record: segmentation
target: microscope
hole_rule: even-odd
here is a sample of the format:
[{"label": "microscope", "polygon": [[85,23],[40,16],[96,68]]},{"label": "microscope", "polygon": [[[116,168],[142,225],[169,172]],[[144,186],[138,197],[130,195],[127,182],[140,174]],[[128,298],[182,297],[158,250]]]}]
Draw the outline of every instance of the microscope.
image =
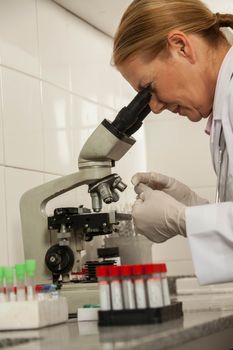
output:
[{"label": "microscope", "polygon": [[[119,201],[119,193],[124,191],[126,187],[120,176],[112,172],[115,162],[120,160],[128,151],[136,141],[132,136],[142,125],[144,118],[150,113],[149,101],[152,96],[148,88],[140,91],[127,107],[122,108],[113,121],[104,119],[87,140],[80,153],[78,160],[79,171],[62,177],[31,189],[22,195],[20,202],[20,211],[25,259],[35,259],[37,263],[37,283],[48,283],[66,280],[70,273],[80,271],[81,267],[81,252],[84,248],[84,243],[92,240],[96,236],[112,234],[120,220],[131,220],[131,215],[114,211],[102,212],[103,203],[108,204]],[[77,207],[55,208],[53,216],[46,216],[46,205],[52,199],[64,193],[83,185],[87,185],[91,200],[92,208],[86,208],[81,204]]]}]

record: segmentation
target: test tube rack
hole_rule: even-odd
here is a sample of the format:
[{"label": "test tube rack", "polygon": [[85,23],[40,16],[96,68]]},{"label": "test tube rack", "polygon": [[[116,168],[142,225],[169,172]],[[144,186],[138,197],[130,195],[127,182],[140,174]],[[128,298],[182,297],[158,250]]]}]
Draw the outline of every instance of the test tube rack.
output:
[{"label": "test tube rack", "polygon": [[20,301],[4,302],[0,304],[0,330],[12,330],[35,329],[45,327],[45,326],[57,324],[65,322],[68,320],[68,309],[67,302],[65,297],[60,296],[56,299],[40,300],[24,301]]},{"label": "test tube rack", "polygon": [[180,318],[183,316],[182,302],[174,302],[169,305],[156,308],[135,309],[111,310],[106,311],[100,310],[98,312],[98,326],[117,326],[132,325],[149,324],[153,324],[160,323]]}]

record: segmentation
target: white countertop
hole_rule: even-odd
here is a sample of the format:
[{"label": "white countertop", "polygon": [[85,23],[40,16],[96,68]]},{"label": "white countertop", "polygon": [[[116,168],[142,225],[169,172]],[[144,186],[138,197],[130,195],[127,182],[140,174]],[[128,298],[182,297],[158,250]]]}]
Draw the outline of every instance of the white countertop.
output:
[{"label": "white countertop", "polygon": [[82,322],[78,323],[77,320],[72,320],[65,324],[45,328],[40,330],[22,331],[0,332],[0,339],[12,338],[33,338],[35,339],[17,346],[12,346],[8,349],[29,350],[81,350],[79,349],[90,350],[137,349],[149,350],[176,349],[176,347],[184,345],[198,339],[233,329],[233,311],[205,311],[201,312],[188,312],[184,313],[184,317],[180,319],[159,324],[138,326],[108,327],[98,327],[97,322]]}]

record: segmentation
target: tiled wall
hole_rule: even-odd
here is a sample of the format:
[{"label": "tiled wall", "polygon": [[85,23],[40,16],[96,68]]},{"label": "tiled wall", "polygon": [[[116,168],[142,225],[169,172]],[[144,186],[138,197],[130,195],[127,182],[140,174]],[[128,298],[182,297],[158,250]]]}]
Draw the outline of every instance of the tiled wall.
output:
[{"label": "tiled wall", "polygon": [[[112,45],[111,39],[49,0],[9,0],[0,2],[0,108],[0,237],[1,241],[0,264],[13,264],[23,260],[23,251],[19,212],[19,199],[26,190],[62,175],[77,171],[77,161],[80,149],[87,137],[104,117],[111,119],[122,105],[129,102],[135,94],[115,69],[110,65]],[[141,130],[137,137],[139,141],[132,151],[123,160],[116,169],[128,184],[131,177],[138,167],[137,158],[145,159],[143,135]],[[89,197],[84,187],[50,202],[48,206],[49,213],[54,206],[90,204]],[[140,165],[141,170],[145,169],[145,160]],[[126,200],[127,194],[121,197]],[[130,159],[130,168],[127,167]]]},{"label": "tiled wall", "polygon": [[[135,94],[114,68],[110,64],[112,45],[111,39],[49,0],[0,0],[0,179],[0,235],[1,241],[0,264],[13,264],[23,260],[23,251],[19,213],[19,198],[26,190],[62,175],[76,171],[78,155],[82,145],[88,136],[103,118],[112,118],[121,107],[129,102]],[[205,123],[194,124],[182,119],[166,114],[162,116],[150,116],[145,124],[145,130],[141,129],[136,135],[137,143],[117,165],[116,170],[130,186],[121,197],[121,205],[134,199],[130,178],[136,171],[155,170],[171,175],[185,182],[202,195],[214,200],[215,177],[211,167],[208,145],[208,138],[203,131]],[[154,255],[156,260],[167,260],[170,274],[187,274],[193,271],[190,255],[186,240],[180,236],[162,245],[154,245]],[[83,187],[50,202],[48,206],[48,213],[56,206],[91,204],[85,187]]]}]

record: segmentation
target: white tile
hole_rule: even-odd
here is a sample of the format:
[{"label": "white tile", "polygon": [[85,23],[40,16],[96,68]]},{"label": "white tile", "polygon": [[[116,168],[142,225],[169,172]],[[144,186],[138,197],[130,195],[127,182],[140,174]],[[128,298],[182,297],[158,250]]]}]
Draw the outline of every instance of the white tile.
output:
[{"label": "white tile", "polygon": [[[43,173],[27,171],[8,167],[5,172],[6,174],[6,199],[7,221],[8,244],[9,250],[9,262],[12,266],[16,263],[22,262],[24,259],[22,235],[19,206],[19,202],[21,197],[23,193],[30,189],[43,183]],[[33,240],[33,231],[31,239]]]},{"label": "white tile", "polygon": [[1,166],[0,167],[0,232],[1,248],[0,261],[0,265],[9,265],[8,248],[8,238],[6,220],[6,204],[5,183],[5,168]]},{"label": "white tile", "polygon": [[233,5],[232,0],[222,0],[221,2],[218,0],[204,0],[204,3],[214,12],[231,13],[233,12]]},{"label": "white tile", "polygon": [[44,173],[43,175],[44,181],[42,182],[46,183],[50,181],[55,180],[61,177],[62,176],[50,174]]},{"label": "white tile", "polygon": [[191,187],[204,187],[215,186],[216,181],[214,172],[213,170],[209,147],[209,137],[204,132],[206,121],[204,121],[197,123],[193,123],[183,118],[177,118],[177,120],[171,121],[161,121],[159,120],[145,124],[145,130],[147,162],[148,170],[152,171],[156,171],[178,179]]},{"label": "white tile", "polygon": [[98,121],[99,125],[104,119],[110,120],[108,121],[113,121],[115,118],[119,110],[118,110],[111,108],[106,107],[99,105],[99,114]]},{"label": "white tile", "polygon": [[38,51],[37,30],[36,7],[36,0],[9,0],[5,1],[0,1],[0,47],[1,63],[27,73],[38,76],[39,74],[39,66]]},{"label": "white tile", "polygon": [[121,98],[121,102],[120,100],[121,105],[119,105],[119,109],[126,105],[128,105],[131,101],[136,95],[137,93],[127,81],[122,77],[121,78],[120,82]]},{"label": "white tile", "polygon": [[71,130],[62,129],[58,130],[45,131],[45,171],[50,172],[56,174],[64,175],[69,173],[73,171],[73,147],[72,143],[73,133]]},{"label": "white tile", "polygon": [[116,70],[115,66],[114,68],[117,72],[116,83],[114,83],[118,85],[116,85],[115,100],[115,107],[118,111],[123,107],[129,104],[134,97],[136,96],[136,92],[126,80],[121,76],[120,72]]},{"label": "white tile", "polygon": [[[72,191],[67,192],[49,201],[46,207],[46,212],[48,216],[54,215],[53,214],[53,212],[55,208],[66,207],[76,207],[78,206],[76,200],[76,190],[72,190]],[[58,179],[61,176],[52,175],[48,174],[44,174],[44,183]]]},{"label": "white tile", "polygon": [[45,172],[57,174],[63,174],[70,173],[73,168],[73,134],[71,118],[71,95],[64,90],[56,87],[47,83],[42,83],[42,106],[43,114],[44,136],[45,162]]},{"label": "white tile", "polygon": [[41,78],[55,84],[70,89],[70,58],[71,50],[68,32],[68,22],[73,16],[52,1],[50,0],[40,0],[37,2],[38,6],[38,22],[39,42],[39,46],[41,70]]},{"label": "white tile", "polygon": [[70,35],[72,51],[71,56],[71,75],[72,91],[79,95],[107,106],[114,107],[116,104],[115,96],[119,91],[119,86],[116,82],[119,73],[111,66],[112,42],[110,38],[74,16],[69,22],[70,26]]},{"label": "white tile", "polygon": [[42,122],[41,108],[40,87],[39,80],[11,70],[3,68],[3,111],[4,127],[5,149],[5,161],[7,165],[10,165],[30,169],[43,170],[43,145]]},{"label": "white tile", "polygon": [[73,171],[78,171],[78,160],[79,154],[83,146],[88,139],[88,138],[100,123],[100,119],[105,119],[101,117],[103,116],[102,109],[98,104],[84,99],[73,94],[72,99],[72,125],[74,145],[74,154],[73,165],[74,163]]}]

